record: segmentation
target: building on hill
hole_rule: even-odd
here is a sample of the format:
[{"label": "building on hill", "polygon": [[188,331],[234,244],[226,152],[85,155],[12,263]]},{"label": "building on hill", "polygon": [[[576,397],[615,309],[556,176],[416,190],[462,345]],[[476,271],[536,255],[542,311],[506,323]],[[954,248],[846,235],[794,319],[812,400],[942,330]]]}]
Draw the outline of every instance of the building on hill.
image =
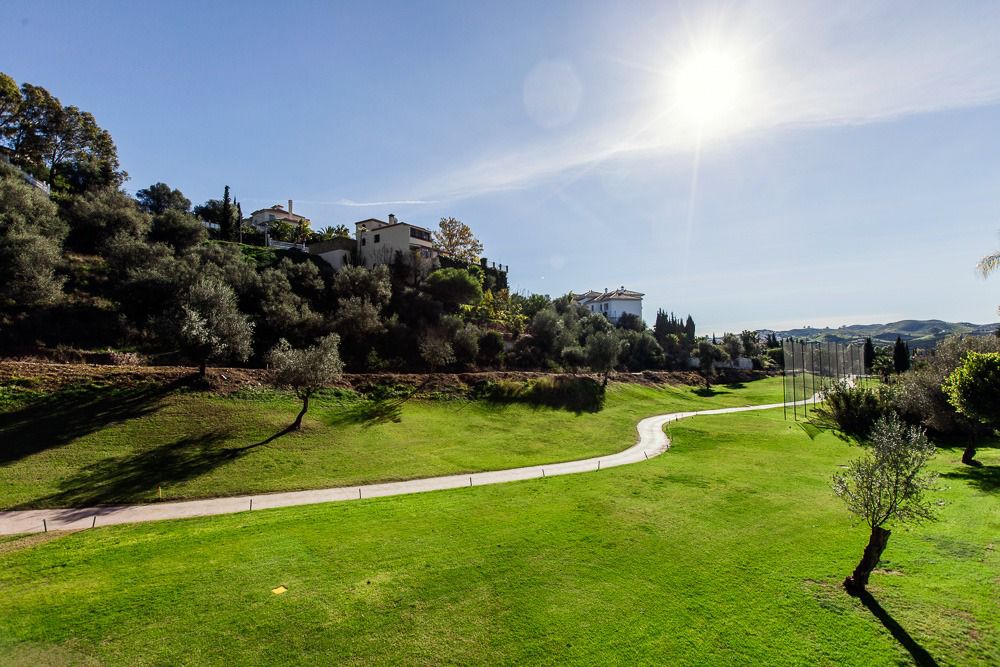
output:
[{"label": "building on hill", "polygon": [[293,212],[293,200],[289,199],[287,210],[279,204],[275,204],[270,207],[258,210],[253,212],[246,222],[259,232],[265,232],[274,224],[278,222],[283,222],[297,227],[301,225],[307,229],[310,225],[310,220]]},{"label": "building on hill", "polygon": [[424,228],[399,221],[394,214],[390,214],[388,222],[373,218],[355,222],[358,264],[371,268],[380,264],[392,264],[397,256],[413,253],[427,259],[433,259],[437,254],[433,247],[431,231]]},{"label": "building on hill", "polygon": [[622,286],[616,290],[610,291],[606,288],[603,293],[592,290],[579,294],[573,294],[573,300],[593,312],[604,314],[611,322],[616,323],[623,314],[633,314],[642,319],[642,299],[644,294],[628,290]]}]

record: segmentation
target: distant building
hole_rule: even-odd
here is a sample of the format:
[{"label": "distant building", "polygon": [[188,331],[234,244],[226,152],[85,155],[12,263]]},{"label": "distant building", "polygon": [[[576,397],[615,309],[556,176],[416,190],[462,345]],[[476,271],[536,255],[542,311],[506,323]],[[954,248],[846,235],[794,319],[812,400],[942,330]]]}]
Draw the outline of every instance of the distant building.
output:
[{"label": "distant building", "polygon": [[603,293],[591,290],[580,294],[574,294],[572,299],[592,312],[604,314],[611,322],[616,323],[623,314],[633,314],[642,319],[642,299],[645,294],[627,290],[622,285],[619,289],[612,291],[605,289]]},{"label": "distant building", "polygon": [[263,232],[270,228],[270,226],[277,222],[284,222],[296,226],[302,225],[307,228],[310,226],[310,220],[293,212],[293,200],[289,199],[287,210],[279,204],[275,204],[270,207],[258,210],[253,212],[247,221],[257,231]]},{"label": "distant building", "polygon": [[398,221],[395,215],[390,213],[388,222],[373,218],[366,219],[355,223],[356,233],[357,260],[359,264],[370,268],[380,264],[391,264],[399,254],[405,255],[411,253],[430,259],[437,255],[433,247],[431,232],[425,228]]}]

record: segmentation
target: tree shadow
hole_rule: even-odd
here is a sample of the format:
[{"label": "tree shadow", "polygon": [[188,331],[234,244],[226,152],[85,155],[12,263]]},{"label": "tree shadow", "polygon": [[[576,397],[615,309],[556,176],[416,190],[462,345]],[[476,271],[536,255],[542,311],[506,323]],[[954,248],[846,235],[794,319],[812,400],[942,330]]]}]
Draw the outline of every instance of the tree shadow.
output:
[{"label": "tree shadow", "polygon": [[734,382],[732,383],[728,383],[724,386],[728,389],[733,390],[744,389],[746,388],[746,384],[742,382]]},{"label": "tree shadow", "polygon": [[598,412],[602,410],[606,399],[606,392],[602,384],[590,377],[575,377],[558,376],[552,377],[540,378],[532,382],[492,381],[483,382],[475,387],[473,393],[474,397],[495,405],[524,404],[537,408],[545,407],[570,411],[577,414]]},{"label": "tree shadow", "polygon": [[720,395],[732,393],[728,391],[723,391],[713,387],[700,387],[691,391],[696,395],[705,398],[711,398]]},{"label": "tree shadow", "polygon": [[159,409],[163,398],[183,385],[190,383],[191,378],[183,378],[167,384],[151,384],[135,387],[111,387],[71,386],[62,388],[18,408],[0,414],[0,465],[8,464],[45,450],[63,446],[80,437],[100,430],[112,424],[147,415]]},{"label": "tree shadow", "polygon": [[223,447],[224,443],[232,436],[226,431],[212,431],[195,436],[187,436],[151,449],[119,457],[107,458],[85,467],[76,474],[60,483],[58,492],[36,499],[13,509],[45,507],[86,507],[137,503],[155,501],[158,487],[175,485],[204,475],[223,465],[234,462],[251,452],[291,432],[291,428],[286,428],[261,441],[239,447]]},{"label": "tree shadow", "polygon": [[863,605],[875,616],[892,635],[910,654],[916,664],[922,667],[937,667],[937,663],[927,650],[914,640],[909,634],[878,602],[869,592],[865,591],[858,596]]},{"label": "tree shadow", "polygon": [[1000,466],[990,466],[981,464],[978,466],[971,466],[965,465],[951,472],[943,473],[939,476],[946,478],[965,481],[976,487],[980,490],[987,493],[995,493],[1000,492]]},{"label": "tree shadow", "polygon": [[419,385],[400,392],[397,388],[377,387],[369,393],[368,398],[335,413],[327,413],[323,419],[327,425],[334,426],[353,424],[361,424],[363,428],[370,428],[378,425],[390,423],[400,423],[402,419],[402,409],[404,405],[426,387],[430,380],[428,378]]}]

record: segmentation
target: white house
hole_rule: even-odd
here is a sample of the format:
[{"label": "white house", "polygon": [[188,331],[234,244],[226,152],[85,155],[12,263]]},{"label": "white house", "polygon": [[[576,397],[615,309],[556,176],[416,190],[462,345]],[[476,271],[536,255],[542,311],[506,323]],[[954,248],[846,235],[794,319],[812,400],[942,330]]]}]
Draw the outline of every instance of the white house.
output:
[{"label": "white house", "polygon": [[645,294],[627,290],[622,285],[619,289],[611,291],[605,288],[603,293],[591,290],[580,294],[574,294],[572,299],[592,312],[604,314],[610,321],[616,323],[621,316],[626,313],[633,314],[642,319],[642,299]]},{"label": "white house", "polygon": [[358,263],[369,268],[380,264],[391,264],[399,253],[405,255],[412,252],[426,258],[433,258],[436,253],[433,249],[431,232],[425,228],[398,221],[395,215],[390,213],[388,222],[373,218],[355,222]]}]

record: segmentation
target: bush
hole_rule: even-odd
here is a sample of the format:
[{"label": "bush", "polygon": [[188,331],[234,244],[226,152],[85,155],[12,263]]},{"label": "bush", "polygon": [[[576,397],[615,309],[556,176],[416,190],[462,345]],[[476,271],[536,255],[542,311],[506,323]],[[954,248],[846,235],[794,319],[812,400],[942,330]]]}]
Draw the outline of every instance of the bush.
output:
[{"label": "bush", "polygon": [[861,438],[867,437],[877,420],[890,412],[887,406],[887,400],[881,393],[866,387],[851,385],[845,382],[836,383],[827,393],[824,402],[817,410],[821,420],[845,434]]}]

